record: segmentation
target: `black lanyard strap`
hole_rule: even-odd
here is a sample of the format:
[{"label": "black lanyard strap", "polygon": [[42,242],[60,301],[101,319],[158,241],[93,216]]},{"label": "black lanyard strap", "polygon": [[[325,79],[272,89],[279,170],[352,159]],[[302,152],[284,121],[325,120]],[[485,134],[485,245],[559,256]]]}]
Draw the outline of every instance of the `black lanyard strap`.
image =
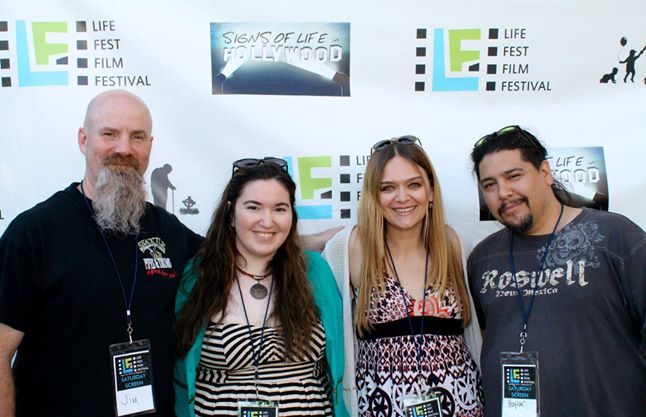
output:
[{"label": "black lanyard strap", "polygon": [[138,252],[139,252],[137,243],[138,239],[138,234],[135,235],[135,256],[133,278],[132,285],[129,297],[126,294],[125,286],[123,281],[115,259],[104,234],[96,221],[96,216],[92,207],[90,204],[88,199],[84,192],[83,185],[83,181],[80,184],[80,189],[92,220],[96,224],[105,246],[107,252],[110,258],[119,282],[126,310],[127,333],[129,339],[129,343],[132,343],[133,324],[132,317],[132,305],[135,291],[138,269]]},{"label": "black lanyard strap", "polygon": [[[527,327],[533,308],[536,294],[535,287],[530,288],[532,293],[527,311],[525,308],[525,304],[518,284],[516,267],[513,254],[513,239],[514,235],[511,231],[510,244],[510,261],[512,274],[516,288],[516,293],[519,306],[523,323],[522,329],[519,336],[520,340],[520,353],[522,353],[527,340]],[[559,216],[549,237],[545,251],[538,265],[537,277],[544,273],[544,268],[547,256],[556,233],[559,224],[563,214],[564,207],[561,203]]]},{"label": "black lanyard strap", "polygon": [[[426,296],[428,272],[429,254],[427,249],[426,254],[424,279],[423,294],[422,304],[423,304],[419,335],[420,340],[416,337],[413,327],[411,316],[411,309],[406,306],[406,312],[409,326],[410,334],[413,338],[413,342],[416,348],[419,373],[418,378],[422,378],[422,357],[425,340],[424,335],[424,324],[426,300]],[[406,305],[406,298],[403,286],[399,278],[395,263],[387,242],[385,242],[386,249],[396,278],[400,288],[401,295],[405,305]]]},{"label": "black lanyard strap", "polygon": [[264,341],[264,335],[268,316],[268,312],[271,301],[274,284],[273,280],[269,290],[269,294],[262,324],[260,341],[259,342],[258,350],[255,349],[253,337],[244,299],[238,278],[235,279],[240,296],[244,314],[247,325],[251,349],[252,349],[252,356],[254,368],[254,380],[256,395],[256,400],[259,400],[258,388],[259,364],[261,354]]}]

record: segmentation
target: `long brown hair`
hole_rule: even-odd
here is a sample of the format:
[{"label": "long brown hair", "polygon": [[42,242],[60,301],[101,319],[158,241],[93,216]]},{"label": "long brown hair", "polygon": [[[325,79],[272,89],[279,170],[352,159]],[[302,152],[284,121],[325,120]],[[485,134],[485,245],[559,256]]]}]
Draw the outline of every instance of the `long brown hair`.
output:
[{"label": "long brown hair", "polygon": [[465,327],[470,321],[470,310],[460,254],[452,243],[445,223],[440,188],[435,171],[428,157],[422,148],[414,144],[405,144],[394,142],[388,146],[373,153],[366,168],[358,211],[358,227],[363,257],[359,281],[359,291],[356,318],[357,328],[360,334],[371,331],[371,324],[369,320],[370,300],[372,289],[382,291],[384,287],[383,272],[386,268],[385,233],[385,224],[383,208],[380,203],[380,185],[386,163],[394,157],[399,156],[419,167],[427,174],[433,195],[433,207],[427,211],[421,238],[424,243],[425,249],[429,251],[430,261],[429,279],[439,290],[441,295],[448,286],[454,288],[462,308],[462,322]]},{"label": "long brown hair", "polygon": [[[174,331],[176,353],[180,356],[184,356],[193,344],[197,334],[216,313],[225,314],[230,291],[236,279],[235,263],[239,253],[236,246],[236,232],[231,223],[233,209],[245,186],[251,182],[259,180],[276,180],[289,192],[292,212],[292,224],[286,240],[279,248],[269,264],[273,276],[275,300],[272,315],[281,325],[287,354],[307,351],[313,326],[318,317],[307,275],[307,267],[297,231],[297,214],[295,208],[295,184],[287,172],[277,165],[271,164],[261,164],[256,166],[241,168],[236,171],[227,185],[215,211],[205,241],[197,253],[195,267],[199,277],[176,323]],[[187,291],[180,287],[178,291]]]}]

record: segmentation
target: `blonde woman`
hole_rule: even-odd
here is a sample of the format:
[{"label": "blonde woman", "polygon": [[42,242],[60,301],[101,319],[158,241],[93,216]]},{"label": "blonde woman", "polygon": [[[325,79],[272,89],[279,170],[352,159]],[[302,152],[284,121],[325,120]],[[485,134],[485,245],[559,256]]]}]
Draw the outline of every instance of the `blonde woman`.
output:
[{"label": "blonde woman", "polygon": [[426,410],[440,410],[443,416],[483,416],[482,393],[477,363],[482,339],[464,273],[465,253],[455,232],[444,223],[440,187],[432,165],[419,140],[411,135],[378,142],[373,146],[370,160],[366,168],[357,226],[335,236],[326,246],[324,254],[331,266],[343,295],[346,345],[346,375],[356,374],[355,382],[348,378],[343,391],[353,416],[380,417],[409,415],[407,408],[424,406]]}]

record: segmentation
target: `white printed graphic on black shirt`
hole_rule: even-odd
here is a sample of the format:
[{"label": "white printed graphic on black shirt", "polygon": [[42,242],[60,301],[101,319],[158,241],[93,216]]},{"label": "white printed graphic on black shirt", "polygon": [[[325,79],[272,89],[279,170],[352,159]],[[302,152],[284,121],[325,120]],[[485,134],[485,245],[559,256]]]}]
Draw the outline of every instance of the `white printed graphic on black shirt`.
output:
[{"label": "white printed graphic on black shirt", "polygon": [[[559,287],[577,285],[583,287],[588,285],[585,272],[589,268],[599,268],[600,262],[593,247],[605,238],[598,230],[598,224],[591,222],[581,224],[572,224],[565,228],[556,235],[546,259],[544,271],[540,271],[520,269],[516,273],[515,281],[511,269],[502,271],[495,269],[486,270],[481,276],[482,286],[479,291],[482,295],[490,291],[496,291],[496,297],[516,296],[516,282],[523,296],[531,295],[533,291],[538,295],[549,295],[558,293]],[[536,254],[536,266],[546,250],[546,244],[539,248]]]},{"label": "white printed graphic on black shirt", "polygon": [[[143,239],[138,242],[139,251],[151,257],[143,257],[142,260],[143,260],[147,275],[160,275],[169,278],[176,278],[176,273],[172,269],[172,264],[170,258],[165,257],[166,245],[162,239],[158,237],[153,237],[149,238]],[[165,270],[172,270],[170,271],[163,271]]]}]

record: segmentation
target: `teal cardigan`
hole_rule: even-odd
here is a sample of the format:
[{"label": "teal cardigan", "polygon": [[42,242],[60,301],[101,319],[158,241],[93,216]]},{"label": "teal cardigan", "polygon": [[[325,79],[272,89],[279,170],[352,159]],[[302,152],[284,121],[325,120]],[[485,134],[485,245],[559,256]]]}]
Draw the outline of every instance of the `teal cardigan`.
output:
[{"label": "teal cardigan", "polygon": [[[343,385],[344,357],[344,346],[341,297],[330,267],[317,252],[305,251],[307,266],[307,273],[312,287],[314,299],[325,331],[326,341],[326,356],[329,372],[329,379],[332,390],[332,398],[335,417],[348,417],[349,413],[343,401],[342,389]],[[184,357],[176,359],[174,370],[175,402],[175,412],[178,417],[194,417],[194,407],[196,372],[200,357],[206,327],[199,332],[193,345]],[[194,258],[186,264],[176,298],[175,309],[175,314],[177,318],[200,275],[195,268],[196,262]]]}]

